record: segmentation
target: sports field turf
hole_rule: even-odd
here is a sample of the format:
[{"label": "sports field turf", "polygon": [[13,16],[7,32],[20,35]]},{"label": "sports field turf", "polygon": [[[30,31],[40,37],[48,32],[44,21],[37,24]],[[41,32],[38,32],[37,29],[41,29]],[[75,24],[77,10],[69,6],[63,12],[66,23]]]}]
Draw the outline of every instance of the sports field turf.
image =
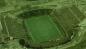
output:
[{"label": "sports field turf", "polygon": [[56,25],[52,20],[50,16],[46,15],[42,16],[34,16],[36,17],[32,16],[32,17],[27,19],[25,22],[25,23],[28,28],[28,29],[33,41],[37,43],[40,42],[48,41],[49,40],[58,39],[62,36],[59,30]]}]

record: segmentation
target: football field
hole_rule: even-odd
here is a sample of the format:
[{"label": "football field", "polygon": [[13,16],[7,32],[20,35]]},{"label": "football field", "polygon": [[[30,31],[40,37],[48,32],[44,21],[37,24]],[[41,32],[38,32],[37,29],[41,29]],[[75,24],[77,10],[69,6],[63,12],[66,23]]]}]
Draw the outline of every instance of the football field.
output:
[{"label": "football field", "polygon": [[37,43],[51,40],[60,39],[58,38],[62,37],[62,34],[56,25],[53,21],[51,17],[47,15],[42,15],[44,16],[32,16],[32,17],[27,19],[25,22],[27,29],[28,27],[29,33],[31,36],[33,41]]}]

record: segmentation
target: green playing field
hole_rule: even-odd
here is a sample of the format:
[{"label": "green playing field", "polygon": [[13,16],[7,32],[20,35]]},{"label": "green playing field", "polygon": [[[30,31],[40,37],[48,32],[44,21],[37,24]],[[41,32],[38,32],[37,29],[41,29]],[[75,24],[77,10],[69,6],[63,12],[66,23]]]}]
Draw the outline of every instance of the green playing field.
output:
[{"label": "green playing field", "polygon": [[62,36],[62,34],[59,30],[55,23],[53,22],[51,17],[47,15],[43,15],[45,16],[33,16],[29,18],[26,20],[25,19],[25,24],[29,31],[30,36],[31,35],[33,42],[36,42],[37,43],[51,40],[58,39]]}]

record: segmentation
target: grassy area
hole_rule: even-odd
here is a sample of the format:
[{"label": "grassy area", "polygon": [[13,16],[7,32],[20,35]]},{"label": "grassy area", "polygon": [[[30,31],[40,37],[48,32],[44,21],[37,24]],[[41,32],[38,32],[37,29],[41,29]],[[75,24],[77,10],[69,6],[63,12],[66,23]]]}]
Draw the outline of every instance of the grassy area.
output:
[{"label": "grassy area", "polygon": [[42,42],[51,40],[56,39],[58,39],[62,36],[61,33],[57,27],[53,22],[50,17],[51,16],[46,15],[42,16],[44,15],[40,16],[35,16],[37,17],[32,16],[32,17],[27,19],[25,23],[26,23],[26,27],[27,26],[31,36],[32,36],[33,41],[37,43],[38,42]]}]

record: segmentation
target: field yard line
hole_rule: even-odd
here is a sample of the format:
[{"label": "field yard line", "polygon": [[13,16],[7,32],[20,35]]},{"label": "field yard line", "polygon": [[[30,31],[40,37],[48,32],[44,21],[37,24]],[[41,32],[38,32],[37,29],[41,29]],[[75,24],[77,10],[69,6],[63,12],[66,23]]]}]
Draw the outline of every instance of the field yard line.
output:
[{"label": "field yard line", "polygon": [[[35,41],[35,38],[33,37],[31,32],[29,28],[27,28],[30,36],[31,36],[32,41]],[[28,22],[25,22],[26,28],[28,25],[26,23]],[[27,20],[26,19],[26,21],[27,21]]]},{"label": "field yard line", "polygon": [[[49,16],[48,16],[50,20],[52,23],[53,25],[54,23],[54,25],[58,32],[59,31],[60,32],[55,23],[53,22],[51,17]],[[62,34],[60,33],[58,34],[62,36]]]}]

